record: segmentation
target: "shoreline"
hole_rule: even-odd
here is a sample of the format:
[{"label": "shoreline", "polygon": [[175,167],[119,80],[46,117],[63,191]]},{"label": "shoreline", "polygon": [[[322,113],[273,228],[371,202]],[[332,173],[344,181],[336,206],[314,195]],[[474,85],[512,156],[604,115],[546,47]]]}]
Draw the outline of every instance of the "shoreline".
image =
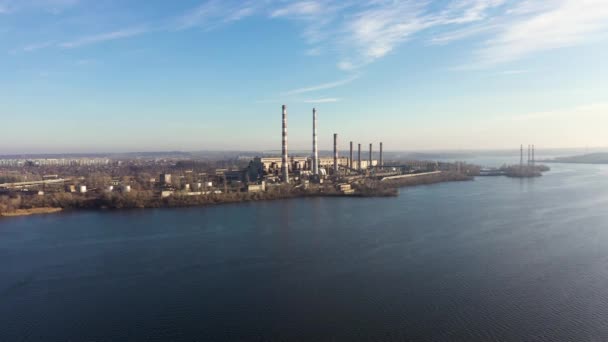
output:
[{"label": "shoreline", "polygon": [[58,207],[38,207],[36,208],[22,209],[18,209],[12,212],[8,212],[0,213],[0,217],[12,217],[25,216],[56,213],[63,211],[65,209]]},{"label": "shoreline", "polygon": [[448,173],[437,173],[435,174],[427,174],[416,177],[405,178],[374,183],[383,185],[379,187],[369,187],[369,185],[360,185],[357,192],[348,194],[337,192],[309,191],[303,192],[277,192],[255,193],[231,193],[232,196],[207,197],[202,201],[192,201],[194,197],[177,195],[159,201],[158,199],[142,205],[126,205],[118,207],[113,207],[106,204],[99,203],[97,199],[89,199],[84,206],[62,207],[37,207],[17,210],[10,212],[0,213],[0,217],[14,217],[57,213],[65,211],[80,211],[84,210],[103,211],[110,211],[130,209],[188,208],[214,206],[219,205],[294,199],[299,198],[332,197],[368,198],[373,197],[397,197],[401,188],[435,184],[447,182],[472,181],[474,177],[460,174]]}]

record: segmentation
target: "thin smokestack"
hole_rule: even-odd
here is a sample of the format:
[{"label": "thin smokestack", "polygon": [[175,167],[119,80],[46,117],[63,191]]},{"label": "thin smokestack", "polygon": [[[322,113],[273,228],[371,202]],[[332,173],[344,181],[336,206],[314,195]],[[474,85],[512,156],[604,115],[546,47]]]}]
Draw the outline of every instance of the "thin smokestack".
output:
[{"label": "thin smokestack", "polygon": [[531,164],[531,145],[528,145],[527,162],[528,166],[532,165]]},{"label": "thin smokestack", "polygon": [[371,142],[369,145],[369,163],[368,168],[371,168],[373,166],[372,163],[372,146],[373,146]]},{"label": "thin smokestack", "polygon": [[532,165],[535,166],[535,145],[532,145]]},{"label": "thin smokestack", "polygon": [[335,132],[333,136],[334,140],[334,146],[333,144],[334,150],[334,174],[336,174],[337,175],[339,171],[338,162],[338,151],[337,146],[338,134],[336,133]]},{"label": "thin smokestack", "polygon": [[313,146],[312,167],[312,171],[314,175],[318,175],[319,173],[319,164],[318,155],[317,134],[317,113],[315,108],[313,108]]},{"label": "thin smokestack", "polygon": [[282,163],[281,168],[283,180],[285,183],[289,183],[289,173],[288,162],[287,139],[287,108],[285,104],[282,107]]},{"label": "thin smokestack", "polygon": [[379,166],[382,167],[383,167],[383,144],[384,143],[380,142],[379,147],[379,154],[380,152],[379,159]]},{"label": "thin smokestack", "polygon": [[361,161],[361,145],[359,142],[358,147],[358,161],[357,168],[360,172],[362,170]]},{"label": "thin smokestack", "polygon": [[523,168],[523,145],[524,144],[520,145],[520,168]]},{"label": "thin smokestack", "polygon": [[350,146],[349,163],[349,167],[352,171],[353,167],[353,143],[354,142],[350,141]]}]

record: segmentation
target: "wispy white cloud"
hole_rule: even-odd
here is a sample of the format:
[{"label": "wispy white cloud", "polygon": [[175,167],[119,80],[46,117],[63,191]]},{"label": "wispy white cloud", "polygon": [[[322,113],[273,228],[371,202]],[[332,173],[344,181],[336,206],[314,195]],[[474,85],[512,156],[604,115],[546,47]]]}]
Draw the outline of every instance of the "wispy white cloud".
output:
[{"label": "wispy white cloud", "polygon": [[521,74],[530,73],[531,71],[532,70],[524,69],[515,69],[511,70],[504,70],[497,73],[497,75],[517,75]]},{"label": "wispy white cloud", "polygon": [[[459,26],[485,20],[490,16],[490,12],[505,5],[508,0],[451,0],[442,8],[430,0],[405,0],[401,1],[385,0],[377,0],[369,2],[315,0],[317,1],[298,1],[274,10],[270,16],[274,18],[285,18],[297,20],[304,23],[303,35],[310,44],[321,45],[341,56],[336,66],[343,70],[351,70],[359,68],[384,57],[400,45],[415,37],[419,33],[430,28],[440,26]],[[446,42],[449,38],[443,38]],[[454,37],[449,40],[458,39]]]},{"label": "wispy white cloud", "polygon": [[81,0],[0,0],[0,14],[4,14],[17,12],[31,10],[43,11],[54,14],[59,14],[66,10],[79,4]]},{"label": "wispy white cloud", "polygon": [[256,14],[267,6],[269,0],[247,1],[221,0],[209,0],[192,9],[172,20],[171,29],[178,30],[182,30],[194,28],[198,28],[211,29],[230,22],[238,21]]},{"label": "wispy white cloud", "polygon": [[519,7],[515,7],[512,13],[527,13],[522,16],[518,16],[508,21],[494,37],[486,41],[480,49],[476,51],[476,64],[481,66],[498,64],[519,59],[538,52],[578,45],[594,39],[601,35],[608,33],[608,1],[602,0],[562,0],[553,2],[553,7],[542,6],[539,12],[529,13],[538,7],[530,7],[530,2],[525,2]]},{"label": "wispy white cloud", "polygon": [[338,102],[342,100],[339,98],[320,98],[318,99],[313,99],[305,100],[302,102],[307,103],[314,103],[312,104],[319,103],[329,103]]},{"label": "wispy white cloud", "polygon": [[318,15],[322,13],[324,6],[320,1],[302,1],[298,2],[295,2],[283,7],[279,8],[271,12],[271,17],[306,16]]},{"label": "wispy white cloud", "polygon": [[139,28],[133,28],[125,29],[103,33],[87,36],[82,37],[75,40],[69,41],[59,44],[60,47],[67,48],[74,48],[97,43],[114,40],[127,38],[132,37],[143,34],[150,30],[139,26]]},{"label": "wispy white cloud", "polygon": [[568,108],[548,111],[536,112],[520,115],[510,115],[506,116],[501,120],[516,121],[520,121],[541,120],[563,118],[579,118],[582,116],[593,116],[606,117],[605,113],[608,112],[608,103],[597,102],[597,103],[586,104]]},{"label": "wispy white cloud", "polygon": [[342,86],[352,82],[359,77],[357,76],[353,76],[351,77],[337,81],[325,83],[307,87],[295,89],[283,93],[283,95],[293,95],[311,92],[322,90],[330,89]]},{"label": "wispy white cloud", "polygon": [[15,54],[21,52],[31,52],[50,47],[54,45],[56,43],[53,41],[45,41],[47,42],[42,42],[25,45],[25,46],[11,50],[10,52],[11,54]]},{"label": "wispy white cloud", "polygon": [[[528,0],[376,0],[369,1],[349,0],[297,0],[293,1],[273,0],[208,0],[180,15],[170,17],[145,27],[130,28],[92,35],[60,43],[59,47],[72,48],[107,41],[131,37],[154,31],[176,31],[195,28],[208,30],[253,16],[263,15],[275,20],[293,21],[301,31],[301,35],[310,46],[303,52],[314,57],[322,53],[333,59],[340,70],[351,71],[383,58],[410,40],[422,37],[430,44],[448,44],[463,39],[482,36],[474,45],[469,65],[477,67],[488,67],[524,58],[539,52],[578,45],[608,34],[608,0],[554,0],[550,1]],[[0,13],[8,13],[25,8],[64,9],[78,4],[80,0],[34,0],[28,1],[0,0]],[[15,50],[30,51],[52,46],[39,43]],[[433,36],[428,38],[420,33],[433,29]]]}]

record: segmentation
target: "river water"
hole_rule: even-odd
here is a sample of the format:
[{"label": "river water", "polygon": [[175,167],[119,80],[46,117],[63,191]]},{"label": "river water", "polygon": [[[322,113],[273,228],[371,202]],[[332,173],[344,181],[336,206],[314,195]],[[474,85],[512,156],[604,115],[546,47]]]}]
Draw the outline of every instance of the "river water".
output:
[{"label": "river water", "polygon": [[608,166],[553,165],[553,170],[540,179],[478,178],[474,182],[448,183],[404,189],[398,198],[322,198],[250,203],[202,208],[67,213],[0,220],[0,341],[420,341],[608,341]]}]

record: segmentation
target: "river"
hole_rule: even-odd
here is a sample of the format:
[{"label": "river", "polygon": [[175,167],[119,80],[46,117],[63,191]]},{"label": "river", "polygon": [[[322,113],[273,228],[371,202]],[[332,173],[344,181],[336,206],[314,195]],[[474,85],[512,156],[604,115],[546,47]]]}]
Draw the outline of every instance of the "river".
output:
[{"label": "river", "polygon": [[0,219],[0,341],[400,341],[404,340],[445,341],[608,341],[608,165],[552,165],[552,171],[537,179],[513,179],[502,177],[481,177],[472,182],[447,183],[403,189],[396,198],[312,198],[182,209],[155,209],[102,212],[89,211]]}]

